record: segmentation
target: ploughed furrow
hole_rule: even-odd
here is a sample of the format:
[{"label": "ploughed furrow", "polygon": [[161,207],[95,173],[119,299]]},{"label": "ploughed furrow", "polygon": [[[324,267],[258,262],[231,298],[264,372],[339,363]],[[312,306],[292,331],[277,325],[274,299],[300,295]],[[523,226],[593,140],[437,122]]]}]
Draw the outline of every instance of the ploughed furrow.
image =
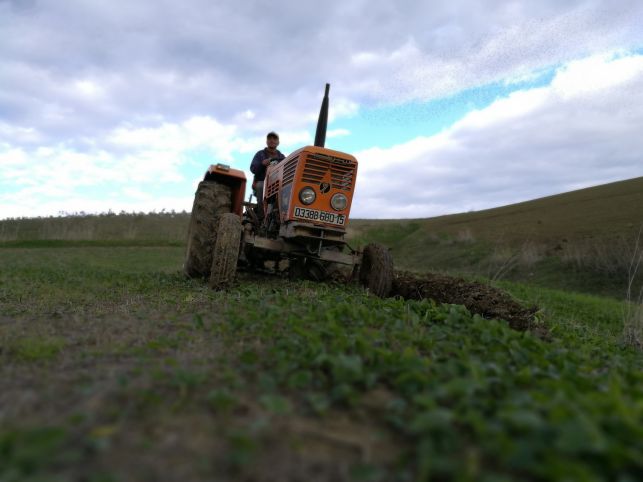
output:
[{"label": "ploughed furrow", "polygon": [[534,306],[526,308],[510,295],[503,291],[487,284],[450,276],[427,273],[420,275],[397,271],[393,281],[391,295],[413,300],[430,299],[438,303],[442,303],[463,305],[471,312],[486,318],[492,318],[506,320],[513,329],[523,331],[528,330],[537,332],[539,336],[546,336],[544,328],[536,324],[534,315],[539,309]]}]

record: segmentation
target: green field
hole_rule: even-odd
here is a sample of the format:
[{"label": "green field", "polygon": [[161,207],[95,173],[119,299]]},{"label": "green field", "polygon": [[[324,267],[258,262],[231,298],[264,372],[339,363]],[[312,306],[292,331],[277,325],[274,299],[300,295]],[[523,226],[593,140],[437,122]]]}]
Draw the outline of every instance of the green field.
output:
[{"label": "green field", "polygon": [[180,275],[183,251],[181,246],[112,246],[108,243],[39,243],[24,247],[0,247],[0,477],[1,481],[236,480],[360,480],[364,481],[463,480],[640,480],[643,464],[643,353],[628,341],[622,301],[503,281],[501,286],[526,305],[536,303],[540,308],[531,331],[514,331],[505,321],[484,319],[456,305],[437,305],[429,300],[376,299],[355,286],[290,282],[277,277],[242,274],[236,286],[227,292],[212,292],[205,284]]}]

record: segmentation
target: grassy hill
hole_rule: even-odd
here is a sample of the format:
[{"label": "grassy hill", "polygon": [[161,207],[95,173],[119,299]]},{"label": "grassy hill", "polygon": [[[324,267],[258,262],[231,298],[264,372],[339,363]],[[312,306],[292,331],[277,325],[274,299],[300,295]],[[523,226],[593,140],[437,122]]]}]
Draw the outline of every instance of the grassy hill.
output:
[{"label": "grassy hill", "polygon": [[381,242],[392,248],[397,267],[414,271],[441,271],[499,279],[503,278],[537,283],[546,286],[605,294],[622,298],[626,289],[631,261],[636,249],[637,236],[643,224],[643,177],[641,177],[487,210],[423,219],[393,220],[352,220],[351,235],[357,245],[372,241]]},{"label": "grassy hill", "polygon": [[420,229],[426,233],[467,239],[471,238],[493,242],[500,240],[504,242],[521,244],[527,241],[538,243],[557,243],[589,238],[608,238],[615,235],[634,236],[643,222],[643,177],[616,182],[481,211],[443,216],[425,219],[397,221],[393,220],[381,221],[360,220],[353,222],[352,227],[358,232],[387,227],[409,231]]}]

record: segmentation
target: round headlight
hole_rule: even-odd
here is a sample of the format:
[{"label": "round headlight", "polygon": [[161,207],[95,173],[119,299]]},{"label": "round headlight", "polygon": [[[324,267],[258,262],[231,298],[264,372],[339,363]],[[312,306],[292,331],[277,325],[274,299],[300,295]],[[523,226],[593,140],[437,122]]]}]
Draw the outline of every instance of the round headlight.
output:
[{"label": "round headlight", "polygon": [[331,204],[332,208],[338,211],[344,210],[346,208],[347,204],[347,199],[345,195],[340,193],[336,193],[338,194],[333,195],[331,199]]},{"label": "round headlight", "polygon": [[308,187],[304,187],[299,193],[299,198],[302,203],[306,205],[308,205],[312,204],[315,200],[316,196],[315,192],[312,188]]}]

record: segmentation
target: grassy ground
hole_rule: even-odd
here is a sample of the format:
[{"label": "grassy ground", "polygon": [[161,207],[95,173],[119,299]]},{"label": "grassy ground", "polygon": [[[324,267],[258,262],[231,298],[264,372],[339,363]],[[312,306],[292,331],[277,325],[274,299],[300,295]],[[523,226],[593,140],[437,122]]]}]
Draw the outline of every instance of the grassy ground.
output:
[{"label": "grassy ground", "polygon": [[23,241],[31,242],[35,240],[93,241],[102,242],[106,240],[114,242],[147,242],[184,243],[188,227],[190,214],[184,212],[178,213],[172,212],[150,213],[123,213],[115,214],[110,212],[97,215],[83,213],[57,217],[10,219],[0,220],[0,243]]},{"label": "grassy ground", "polygon": [[[516,281],[538,286],[607,296],[619,299],[625,299],[629,278],[628,272],[635,247],[635,239],[594,240],[591,244],[580,241],[552,245],[527,243],[518,246],[502,241],[493,242],[462,235],[437,234],[429,230],[419,221],[399,221],[375,221],[359,223],[352,233],[354,245],[363,245],[368,242],[378,242],[390,247],[397,267],[416,272],[441,272],[469,277],[482,277],[487,279]],[[633,277],[633,292],[639,293],[643,285],[643,274]],[[638,249],[639,258],[642,252],[640,243]]]},{"label": "grassy ground", "polygon": [[539,320],[552,334],[549,340],[513,330],[502,320],[485,320],[457,306],[437,306],[431,302],[374,299],[356,287],[287,282],[283,279],[245,275],[229,292],[213,292],[200,282],[183,279],[179,272],[184,249],[171,246],[74,246],[0,249],[0,480],[387,480],[636,480],[643,469],[643,355],[622,343],[623,304],[615,300],[508,283],[502,286],[524,302],[540,304]]}]

